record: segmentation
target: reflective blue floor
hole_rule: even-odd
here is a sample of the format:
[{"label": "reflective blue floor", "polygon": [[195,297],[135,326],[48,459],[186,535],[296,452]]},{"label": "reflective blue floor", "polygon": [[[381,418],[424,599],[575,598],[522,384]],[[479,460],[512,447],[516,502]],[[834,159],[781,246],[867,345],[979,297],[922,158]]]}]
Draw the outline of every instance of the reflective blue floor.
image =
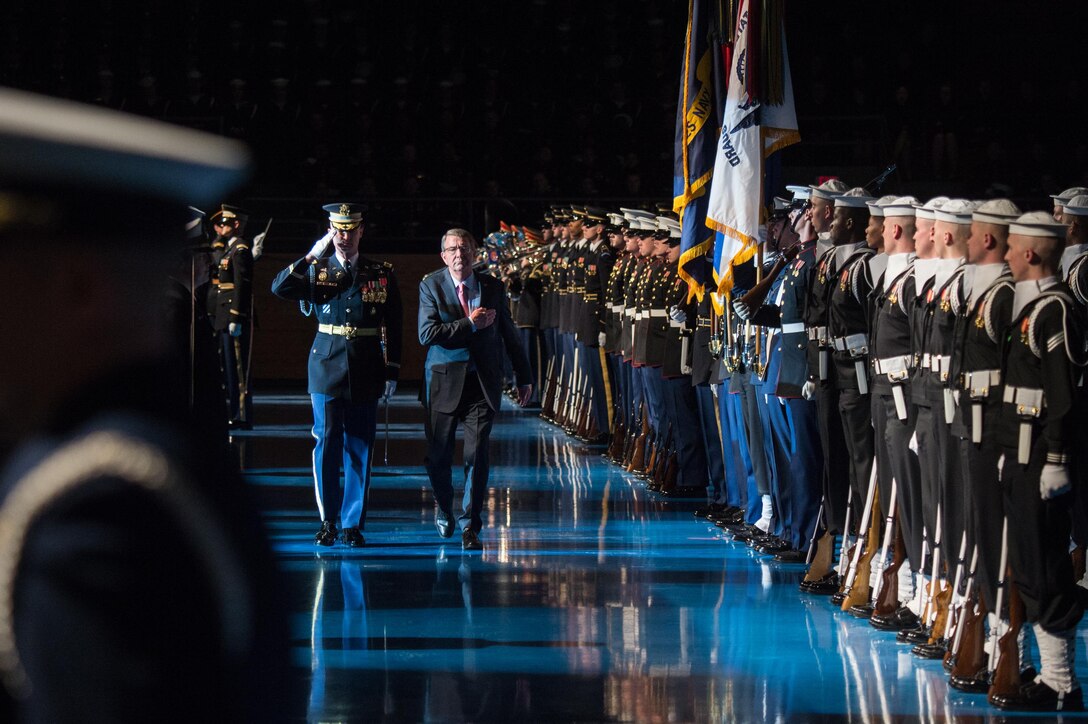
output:
[{"label": "reflective blue floor", "polygon": [[[433,527],[433,503],[423,465],[422,410],[405,394],[391,404],[387,465],[384,446],[384,411],[379,411],[379,438],[363,549],[317,548],[311,538],[318,527],[310,471],[309,400],[303,395],[258,398],[258,427],[235,438],[248,478],[259,494],[289,586],[284,595],[291,610],[299,704],[309,721],[607,721],[630,722],[808,721],[985,721],[1001,719],[982,698],[951,691],[939,661],[920,661],[894,639],[834,609],[827,599],[798,593],[802,566],[777,564],[691,516],[698,501],[664,501],[585,446],[527,412],[506,408],[497,420],[492,440],[492,471],[481,553],[462,553],[458,538],[443,541]],[[1088,683],[1088,633],[1082,628],[1078,643],[1078,676]]]}]

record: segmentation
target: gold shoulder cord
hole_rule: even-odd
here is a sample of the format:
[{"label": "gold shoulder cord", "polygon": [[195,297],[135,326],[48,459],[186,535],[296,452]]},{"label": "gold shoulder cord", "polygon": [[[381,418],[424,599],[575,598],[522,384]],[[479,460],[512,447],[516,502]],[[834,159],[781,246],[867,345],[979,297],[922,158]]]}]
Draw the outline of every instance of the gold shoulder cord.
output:
[{"label": "gold shoulder cord", "polygon": [[89,482],[104,478],[114,478],[162,496],[203,560],[218,594],[224,649],[238,657],[248,648],[252,635],[251,595],[245,584],[244,569],[218,526],[213,523],[210,513],[196,496],[187,491],[185,483],[160,450],[112,431],[98,431],[90,434],[59,449],[21,478],[0,506],[0,678],[16,699],[24,699],[32,693],[32,684],[22,664],[15,635],[14,609],[16,576],[28,532],[35,521],[54,503],[68,493]]}]

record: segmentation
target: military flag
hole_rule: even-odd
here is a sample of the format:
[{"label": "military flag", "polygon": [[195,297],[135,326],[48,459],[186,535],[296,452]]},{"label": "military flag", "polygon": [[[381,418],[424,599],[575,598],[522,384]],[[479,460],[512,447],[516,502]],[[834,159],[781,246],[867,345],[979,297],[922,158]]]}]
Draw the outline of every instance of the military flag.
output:
[{"label": "military flag", "polygon": [[730,20],[722,0],[688,0],[688,20],[677,113],[674,152],[674,191],[673,210],[679,215],[681,223],[681,253],[679,261],[679,274],[688,284],[689,294],[702,298],[704,288],[712,283],[711,270],[704,257],[713,246],[715,233],[706,226],[709,185],[713,171],[724,91],[724,75],[722,59],[723,24]]},{"label": "military flag", "polygon": [[706,225],[717,232],[714,249],[714,276],[719,293],[727,294],[733,285],[732,266],[746,262],[755,255],[760,240],[763,200],[764,160],[772,153],[800,140],[798,132],[779,0],[741,0],[738,10],[723,118],[709,194]]}]

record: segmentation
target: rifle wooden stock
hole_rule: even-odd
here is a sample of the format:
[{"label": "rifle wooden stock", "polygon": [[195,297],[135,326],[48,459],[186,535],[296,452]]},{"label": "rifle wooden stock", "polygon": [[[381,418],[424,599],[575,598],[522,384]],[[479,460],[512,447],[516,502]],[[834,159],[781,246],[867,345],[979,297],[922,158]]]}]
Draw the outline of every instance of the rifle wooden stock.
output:
[{"label": "rifle wooden stock", "polygon": [[817,542],[814,556],[803,580],[808,581],[817,581],[825,577],[831,570],[834,557],[834,534],[826,532]]},{"label": "rifle wooden stock", "polygon": [[952,670],[952,676],[961,678],[976,677],[986,670],[987,660],[984,647],[985,639],[984,623],[988,612],[983,598],[980,593],[977,602],[971,601],[967,604],[965,614],[961,625],[963,632],[960,638],[960,645],[955,651],[949,653],[956,658]]},{"label": "rifle wooden stock", "polygon": [[998,659],[988,694],[988,699],[992,705],[996,696],[1012,697],[1019,693],[1021,682],[1018,639],[1024,616],[1023,604],[1011,575],[1007,574],[1008,584],[1009,628],[998,641]]},{"label": "rifle wooden stock", "polygon": [[613,461],[618,461],[622,459],[624,446],[626,441],[626,428],[621,418],[617,414],[616,423],[614,427],[607,453],[609,458]]},{"label": "rifle wooden stock", "polygon": [[933,599],[935,612],[935,617],[928,643],[935,646],[945,640],[944,636],[951,613],[950,609],[953,590],[952,586],[941,588],[939,580],[933,580],[930,584],[939,588]]},{"label": "rifle wooden stock", "polygon": [[627,472],[636,472],[644,469],[646,462],[646,450],[649,439],[652,433],[648,420],[644,414],[643,421],[643,428],[642,432],[635,441],[630,463],[627,468]]},{"label": "rifle wooden stock", "polygon": [[906,559],[905,545],[901,528],[897,519],[895,525],[893,559],[892,564],[883,571],[880,593],[875,604],[874,615],[890,616],[899,608],[898,591],[898,573]]},{"label": "rifle wooden stock", "polygon": [[879,496],[879,489],[874,489],[873,498],[864,550],[854,572],[852,583],[842,604],[842,611],[849,611],[852,606],[868,603],[871,595],[870,581],[872,560],[876,553],[880,533]]},{"label": "rifle wooden stock", "polygon": [[637,424],[632,427],[628,434],[628,438],[625,442],[623,465],[626,470],[630,471],[638,440],[640,436],[647,434],[649,426],[647,421],[645,403],[643,403],[639,411],[639,416]]}]

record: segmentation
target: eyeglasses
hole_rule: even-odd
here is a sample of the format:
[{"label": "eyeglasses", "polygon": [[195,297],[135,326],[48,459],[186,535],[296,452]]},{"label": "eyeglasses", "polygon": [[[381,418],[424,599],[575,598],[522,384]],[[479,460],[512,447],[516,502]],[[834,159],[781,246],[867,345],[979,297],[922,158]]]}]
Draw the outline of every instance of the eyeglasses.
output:
[{"label": "eyeglasses", "polygon": [[450,246],[443,249],[443,253],[471,254],[473,251],[471,247],[467,246]]}]

